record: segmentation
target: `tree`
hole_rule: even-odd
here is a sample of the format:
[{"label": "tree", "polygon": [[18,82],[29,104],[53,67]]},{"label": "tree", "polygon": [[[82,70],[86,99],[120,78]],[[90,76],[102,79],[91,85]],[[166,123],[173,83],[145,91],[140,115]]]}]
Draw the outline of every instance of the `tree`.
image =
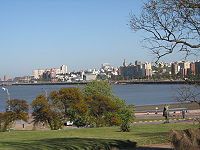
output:
[{"label": "tree", "polygon": [[73,124],[74,125],[78,127],[82,127],[90,125],[89,124],[89,108],[88,104],[84,101],[83,100],[78,103],[73,103],[69,104],[69,108],[66,115]]},{"label": "tree", "polygon": [[[109,119],[113,118],[117,118],[118,113],[119,111],[119,107],[114,103],[110,97],[107,97],[103,95],[97,94],[90,96],[86,98],[89,108],[89,114],[91,122],[93,125],[98,127],[107,125],[110,126],[117,125],[113,122],[115,121],[110,121],[109,123]],[[112,118],[109,118],[110,117]],[[114,124],[111,124],[112,123]]]},{"label": "tree", "polygon": [[56,105],[47,99],[45,95],[41,94],[43,95],[38,95],[34,101],[32,101],[32,107],[33,111],[32,113],[34,125],[43,124],[50,125],[48,126],[52,129],[50,130],[56,130],[61,129],[64,123],[64,116],[63,114]]},{"label": "tree", "polygon": [[192,54],[196,54],[196,52],[200,50],[200,0],[150,0],[144,3],[143,10],[140,16],[136,17],[137,16],[131,13],[130,28],[134,31],[140,30],[144,31],[148,33],[144,39],[146,45],[153,53],[157,55],[157,61],[162,57],[175,51],[185,52],[186,56]]},{"label": "tree", "polygon": [[129,132],[130,130],[130,123],[133,121],[134,117],[134,105],[128,105],[128,107],[126,107],[122,109],[121,108],[120,116],[122,121],[120,125],[120,128],[122,132]]},{"label": "tree", "polygon": [[98,94],[99,94],[110,97],[113,96],[112,88],[111,87],[109,82],[107,81],[99,80],[95,80],[91,82],[84,86],[82,90],[84,95],[87,96]]},{"label": "tree", "polygon": [[[34,118],[33,123],[37,124],[41,123],[48,124],[52,130],[60,129],[66,121],[72,121],[75,126],[79,127],[88,126],[92,127],[109,126],[120,125],[122,122],[122,117],[121,117],[123,110],[127,109],[125,102],[117,97],[113,96],[110,85],[108,87],[108,83],[102,84],[96,84],[92,84],[86,85],[86,95],[88,94],[90,96],[83,96],[82,92],[77,88],[61,88],[60,90],[51,92],[47,98],[45,95],[39,95],[32,103],[33,112],[32,114]],[[104,90],[103,94],[91,94],[96,92],[99,93]],[[103,88],[103,90],[100,89]]]},{"label": "tree", "polygon": [[56,104],[63,113],[66,113],[70,103],[76,103],[83,99],[83,96],[81,92],[78,88],[71,87],[69,88],[62,88],[58,91],[52,91],[49,96],[49,100],[53,101],[51,102],[55,104]]},{"label": "tree", "polygon": [[185,85],[183,86],[179,88],[178,87],[177,93],[176,100],[180,102],[194,102],[198,104],[200,108],[200,96],[199,87],[189,85]]},{"label": "tree", "polygon": [[15,121],[19,120],[28,121],[29,115],[28,116],[29,109],[29,105],[26,100],[18,99],[12,99],[14,100],[10,100],[7,102],[10,109],[11,110],[4,113],[1,113],[0,116],[1,124],[0,122],[1,129],[2,131],[6,131],[12,124]]},{"label": "tree", "polygon": [[[86,101],[88,105],[89,109],[89,124],[94,127],[97,126],[105,126],[124,125],[127,127],[129,126],[134,117],[134,113],[133,112],[134,108],[130,109],[131,108],[127,107],[125,101],[116,96],[112,93],[112,89],[110,84],[106,81],[100,81],[94,81],[88,84],[83,88],[83,92],[86,97]],[[128,131],[130,130],[125,130]]]},{"label": "tree", "polygon": [[0,113],[0,133],[2,130],[3,126],[3,122],[4,118],[3,113]]}]

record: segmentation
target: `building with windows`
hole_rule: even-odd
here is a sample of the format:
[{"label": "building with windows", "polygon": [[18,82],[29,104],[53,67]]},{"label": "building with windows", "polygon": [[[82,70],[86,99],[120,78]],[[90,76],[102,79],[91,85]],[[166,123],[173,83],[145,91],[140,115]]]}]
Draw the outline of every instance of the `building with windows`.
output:
[{"label": "building with windows", "polygon": [[124,77],[125,78],[130,79],[144,77],[152,76],[152,72],[151,63],[147,62],[143,63],[139,61],[135,61],[135,65],[130,63],[128,66],[127,63],[126,64],[124,60],[123,64],[124,65],[119,68],[120,75]]},{"label": "building with windows", "polygon": [[195,74],[198,75],[196,74],[200,75],[200,61],[196,61],[195,64]]},{"label": "building with windows", "polygon": [[60,68],[60,73],[62,74],[66,74],[68,72],[67,67],[66,65],[62,65]]},{"label": "building with windows", "polygon": [[55,78],[56,75],[65,74],[67,73],[67,66],[65,65],[63,65],[59,68],[45,69],[39,69],[33,70],[33,75],[34,79],[45,78],[43,77],[47,78],[51,78],[51,77]]}]

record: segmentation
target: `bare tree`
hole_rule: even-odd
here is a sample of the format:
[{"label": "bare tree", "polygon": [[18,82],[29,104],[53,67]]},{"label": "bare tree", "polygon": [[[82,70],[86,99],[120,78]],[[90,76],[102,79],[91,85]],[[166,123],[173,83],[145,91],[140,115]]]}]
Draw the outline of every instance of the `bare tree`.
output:
[{"label": "bare tree", "polygon": [[148,0],[148,2],[144,3],[143,9],[139,17],[133,14],[130,14],[131,18],[130,23],[130,28],[134,31],[142,30],[150,33],[144,38],[145,46],[149,48],[157,57],[157,61],[162,57],[175,51],[185,52],[185,56],[192,54],[196,54],[200,49],[200,0]]},{"label": "bare tree", "polygon": [[200,107],[200,94],[199,87],[197,86],[185,85],[183,86],[179,88],[178,87],[177,94],[178,92],[176,99],[178,100],[176,101],[183,102],[194,102],[198,104]]}]

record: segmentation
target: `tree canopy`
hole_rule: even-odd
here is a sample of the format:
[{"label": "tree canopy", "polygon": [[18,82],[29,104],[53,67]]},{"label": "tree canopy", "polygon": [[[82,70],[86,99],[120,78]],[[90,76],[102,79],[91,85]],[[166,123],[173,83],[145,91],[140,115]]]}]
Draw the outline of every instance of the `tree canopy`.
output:
[{"label": "tree canopy", "polygon": [[113,95],[110,84],[104,81],[93,81],[87,85],[83,88],[83,92],[78,89],[73,87],[61,88],[60,90],[51,92],[47,98],[45,95],[40,95],[32,102],[33,112],[32,114],[34,118],[33,123],[37,124],[41,123],[46,124],[53,130],[59,129],[63,127],[65,122],[69,121],[73,122],[74,125],[78,127],[91,127],[110,126],[119,125],[123,123],[127,127],[131,120],[130,118],[133,118],[133,112],[126,106],[125,101]]},{"label": "tree canopy", "polygon": [[28,121],[29,115],[28,116],[29,109],[29,105],[26,100],[20,99],[11,99],[13,100],[8,100],[7,102],[10,109],[8,110],[10,111],[5,112],[0,114],[0,130],[5,131],[15,122],[13,121],[19,120]]},{"label": "tree canopy", "polygon": [[64,115],[60,110],[58,106],[57,108],[57,105],[48,100],[45,95],[41,94],[43,95],[38,95],[34,101],[32,101],[32,107],[33,111],[32,113],[34,125],[40,124],[40,123],[44,124],[49,125],[49,126],[52,130],[56,130],[62,128],[64,121]]},{"label": "tree canopy", "polygon": [[185,56],[192,54],[196,54],[200,49],[200,0],[148,0],[144,5],[141,13],[139,17],[134,14],[131,14],[130,24],[130,28],[134,31],[140,31],[138,30],[144,31],[148,33],[144,39],[145,45],[148,48],[155,54],[158,60],[162,57],[175,51],[185,52]]},{"label": "tree canopy", "polygon": [[86,85],[84,86],[82,90],[84,95],[87,96],[93,95],[95,94],[99,94],[110,97],[110,96],[114,96],[113,95],[112,89],[109,82],[108,81],[100,80],[96,80],[92,81]]}]

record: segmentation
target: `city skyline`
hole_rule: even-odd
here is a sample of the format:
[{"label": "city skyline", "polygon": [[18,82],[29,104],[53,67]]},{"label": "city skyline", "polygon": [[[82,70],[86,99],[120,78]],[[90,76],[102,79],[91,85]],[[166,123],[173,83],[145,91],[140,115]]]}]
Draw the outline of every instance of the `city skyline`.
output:
[{"label": "city skyline", "polygon": [[[83,73],[84,75],[86,71],[86,73],[93,74],[105,73],[104,71],[112,73],[114,76],[117,75],[121,74],[122,76],[126,75],[122,72],[126,71],[129,75],[130,71],[127,70],[129,70],[136,71],[136,72],[141,69],[147,69],[146,71],[138,72],[140,77],[140,75],[151,76],[157,72],[159,70],[154,69],[158,67],[162,67],[159,69],[164,69],[162,73],[166,73],[166,67],[172,71],[167,73],[172,74],[176,74],[180,72],[183,76],[187,76],[185,75],[190,74],[196,75],[196,73],[199,74],[199,66],[200,60],[185,61],[181,61],[165,62],[161,61],[156,63],[152,62],[143,61],[139,60],[135,60],[134,62],[128,62],[125,58],[124,61],[118,66],[113,66],[112,64],[108,63],[102,63],[100,67],[85,69],[83,69],[71,71],[68,70],[68,66],[63,64],[59,67],[55,68],[40,68],[32,70],[32,73],[21,76],[10,77],[9,75],[5,75],[1,78],[0,76],[0,81],[9,81],[23,79],[28,80],[32,78],[37,79],[45,77],[45,76],[49,78],[49,76],[56,78],[59,76],[63,78],[63,76],[67,75],[76,74],[78,73],[79,75]],[[138,69],[138,65],[140,66]],[[151,68],[153,67],[155,68],[153,69]],[[104,70],[102,73],[102,69]],[[137,73],[136,76],[138,76]]]},{"label": "city skyline", "polygon": [[[87,0],[83,2],[83,1],[46,0],[42,1],[37,0],[33,1],[29,1],[21,0],[17,1],[13,0],[9,1],[4,0],[0,2],[0,18],[2,22],[0,25],[0,48],[1,56],[0,70],[0,78],[7,74],[11,77],[27,75],[32,73],[32,70],[40,68],[55,68],[62,64],[67,64],[69,67],[69,71],[93,68],[99,67],[102,63],[107,62],[115,66],[120,66],[123,59],[127,59],[130,62],[137,60],[153,62],[155,61],[155,56],[150,53],[150,51],[144,48],[141,42],[145,33],[135,33],[131,31],[128,25],[130,18],[128,14],[132,12],[136,14],[140,12],[140,9],[144,0],[140,1],[136,1],[128,0],[125,2],[118,0],[105,1],[107,0],[97,1]],[[160,60],[169,62],[182,60],[183,56],[178,55],[170,55]],[[200,57],[190,57],[189,60],[196,60]]]}]

